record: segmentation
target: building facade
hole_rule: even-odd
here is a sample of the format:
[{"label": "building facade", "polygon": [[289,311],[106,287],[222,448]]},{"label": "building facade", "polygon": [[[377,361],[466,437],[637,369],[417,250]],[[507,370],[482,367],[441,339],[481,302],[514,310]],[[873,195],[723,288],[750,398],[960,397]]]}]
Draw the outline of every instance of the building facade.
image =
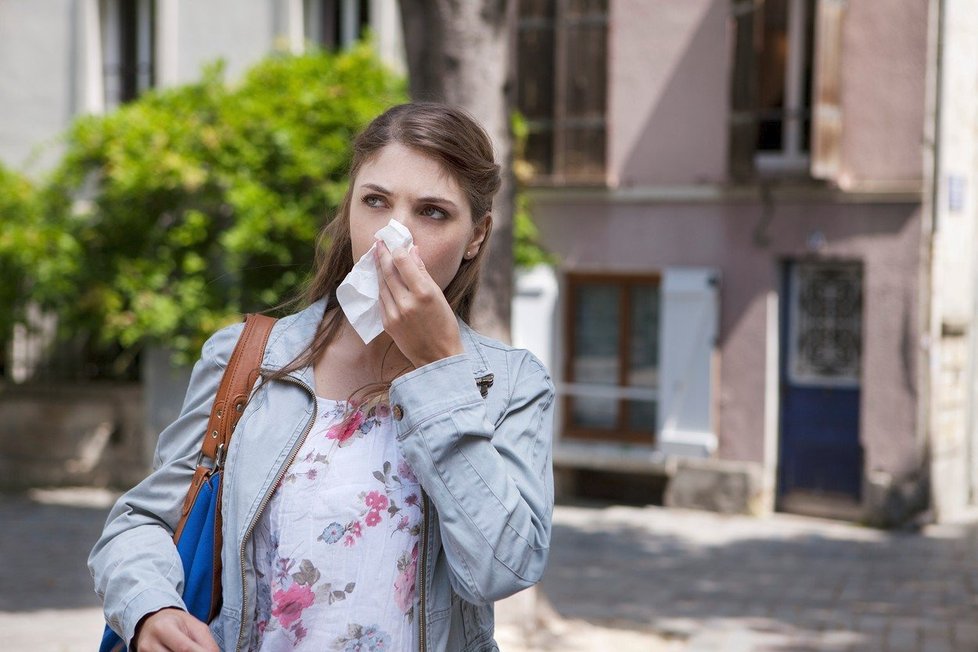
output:
[{"label": "building facade", "polygon": [[[781,507],[896,524],[925,509],[946,520],[973,504],[978,493],[978,358],[976,351],[978,203],[978,14],[967,0],[519,0],[513,34],[514,98],[530,129],[523,154],[534,170],[527,192],[543,244],[559,257],[558,266],[522,273],[514,303],[514,340],[534,350],[551,368],[560,394],[555,461],[566,480],[582,469],[667,477],[670,504],[761,512]],[[383,58],[404,70],[399,18],[394,0],[270,0],[258,2],[163,0],[0,0],[0,161],[38,175],[58,156],[57,137],[76,115],[106,111],[150,88],[193,81],[206,64],[222,58],[231,79],[272,51],[347,45],[370,28]]]},{"label": "building facade", "polygon": [[[522,2],[518,39],[518,101],[531,126],[526,155],[536,170],[530,193],[541,240],[560,260],[548,295],[530,280],[521,300],[553,313],[555,328],[546,332],[539,319],[516,325],[517,339],[547,341],[562,403],[556,462],[563,469],[593,469],[667,475],[671,503],[762,512],[777,508],[894,523],[931,508],[937,518],[951,518],[974,501],[975,481],[975,204],[978,67],[975,8],[958,1],[872,3],[867,0],[611,0],[607,2]],[[535,80],[522,75],[532,61],[547,59]]]},{"label": "building facade", "polygon": [[77,115],[108,111],[149,88],[170,86],[199,80],[204,66],[222,60],[227,78],[232,80],[274,50],[298,52],[311,45],[332,49],[350,45],[370,30],[382,59],[394,68],[403,71],[403,48],[397,3],[384,0],[272,0],[241,2],[227,0],[196,2],[185,0],[1,0],[0,11],[0,161],[10,167],[37,173],[58,158],[57,138]]}]

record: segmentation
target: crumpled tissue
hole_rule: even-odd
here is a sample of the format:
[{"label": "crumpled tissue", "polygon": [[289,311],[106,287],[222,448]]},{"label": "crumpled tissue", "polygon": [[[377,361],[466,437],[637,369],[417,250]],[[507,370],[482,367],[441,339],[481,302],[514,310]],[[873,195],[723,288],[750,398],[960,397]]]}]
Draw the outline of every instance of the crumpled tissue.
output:
[{"label": "crumpled tissue", "polygon": [[[379,302],[379,282],[374,255],[375,243],[358,261],[336,290],[336,296],[343,311],[351,325],[365,343],[369,343],[384,330]],[[405,247],[409,249],[413,246],[413,237],[408,229],[398,221],[391,219],[389,223],[375,233],[375,238],[383,241],[391,252],[398,247]]]}]

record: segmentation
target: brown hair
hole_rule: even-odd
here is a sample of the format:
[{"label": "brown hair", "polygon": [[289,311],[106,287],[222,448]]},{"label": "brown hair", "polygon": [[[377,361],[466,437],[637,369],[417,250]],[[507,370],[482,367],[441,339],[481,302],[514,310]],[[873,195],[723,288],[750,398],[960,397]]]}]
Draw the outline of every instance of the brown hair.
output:
[{"label": "brown hair", "polygon": [[[500,185],[500,167],[495,163],[490,137],[472,116],[460,108],[433,102],[412,102],[392,107],[373,120],[355,139],[349,175],[350,183],[336,215],[321,231],[317,240],[314,273],[303,293],[285,305],[310,304],[328,296],[326,311],[308,348],[289,364],[267,377],[265,382],[282,377],[301,367],[313,364],[335,338],[343,321],[335,296],[335,290],[353,267],[350,219],[353,183],[362,166],[387,145],[397,143],[414,149],[436,160],[452,175],[467,197],[475,225],[481,224],[491,212],[493,197]],[[488,248],[490,222],[483,244],[471,259],[463,259],[455,276],[443,293],[454,312],[464,320],[468,320],[478,285],[481,267]]]}]

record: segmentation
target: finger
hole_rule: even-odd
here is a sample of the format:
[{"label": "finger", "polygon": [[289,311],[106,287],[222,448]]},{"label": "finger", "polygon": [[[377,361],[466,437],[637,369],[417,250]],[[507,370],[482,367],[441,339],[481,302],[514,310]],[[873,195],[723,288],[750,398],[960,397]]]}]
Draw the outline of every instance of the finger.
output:
[{"label": "finger", "polygon": [[429,290],[432,280],[423,265],[419,265],[420,255],[408,251],[406,247],[400,247],[391,252],[392,261],[407,288],[414,293],[418,293]]},{"label": "finger", "polygon": [[203,652],[221,652],[207,625],[199,620],[194,619],[193,622],[187,622],[188,634],[193,641],[198,644]]},{"label": "finger", "polygon": [[385,328],[388,326],[391,320],[395,319],[398,314],[398,305],[393,295],[385,277],[379,274],[378,283],[379,298],[381,307],[382,318],[385,323]]},{"label": "finger", "polygon": [[376,257],[378,268],[378,278],[386,281],[392,295],[396,299],[400,299],[406,297],[410,292],[398,270],[395,266],[391,253],[384,242],[378,241],[376,247]]},{"label": "finger", "polygon": [[[193,639],[186,630],[183,622],[178,626],[164,630],[159,633],[157,649],[173,652],[213,652],[209,649],[204,647]],[[138,650],[142,651],[144,649],[141,644]]]}]

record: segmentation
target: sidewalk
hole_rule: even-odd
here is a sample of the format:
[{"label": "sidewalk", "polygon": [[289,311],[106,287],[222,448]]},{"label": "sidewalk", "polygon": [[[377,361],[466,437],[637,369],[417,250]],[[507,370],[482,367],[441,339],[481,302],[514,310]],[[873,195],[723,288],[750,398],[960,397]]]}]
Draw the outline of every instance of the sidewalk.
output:
[{"label": "sidewalk", "polygon": [[[909,652],[975,652],[978,648],[978,533],[975,523],[934,527],[921,534],[889,533],[838,522],[784,515],[760,519],[656,508],[611,508],[562,507],[557,510],[551,563],[541,588],[561,618],[576,618],[629,630],[649,630],[684,641],[686,652],[838,651]],[[610,646],[603,648],[620,652],[657,648]]]},{"label": "sidewalk", "polygon": [[[556,509],[551,562],[537,597],[542,621],[523,629],[503,625],[497,635],[503,652],[583,651],[646,652],[762,652],[775,651],[978,652],[978,527],[974,524],[934,527],[922,534],[892,534],[836,522],[782,515],[759,519],[655,508],[561,506]],[[34,491],[28,496],[0,497],[0,559],[0,651],[92,652],[102,629],[101,616],[84,561],[100,530],[113,495],[95,490]]]}]

